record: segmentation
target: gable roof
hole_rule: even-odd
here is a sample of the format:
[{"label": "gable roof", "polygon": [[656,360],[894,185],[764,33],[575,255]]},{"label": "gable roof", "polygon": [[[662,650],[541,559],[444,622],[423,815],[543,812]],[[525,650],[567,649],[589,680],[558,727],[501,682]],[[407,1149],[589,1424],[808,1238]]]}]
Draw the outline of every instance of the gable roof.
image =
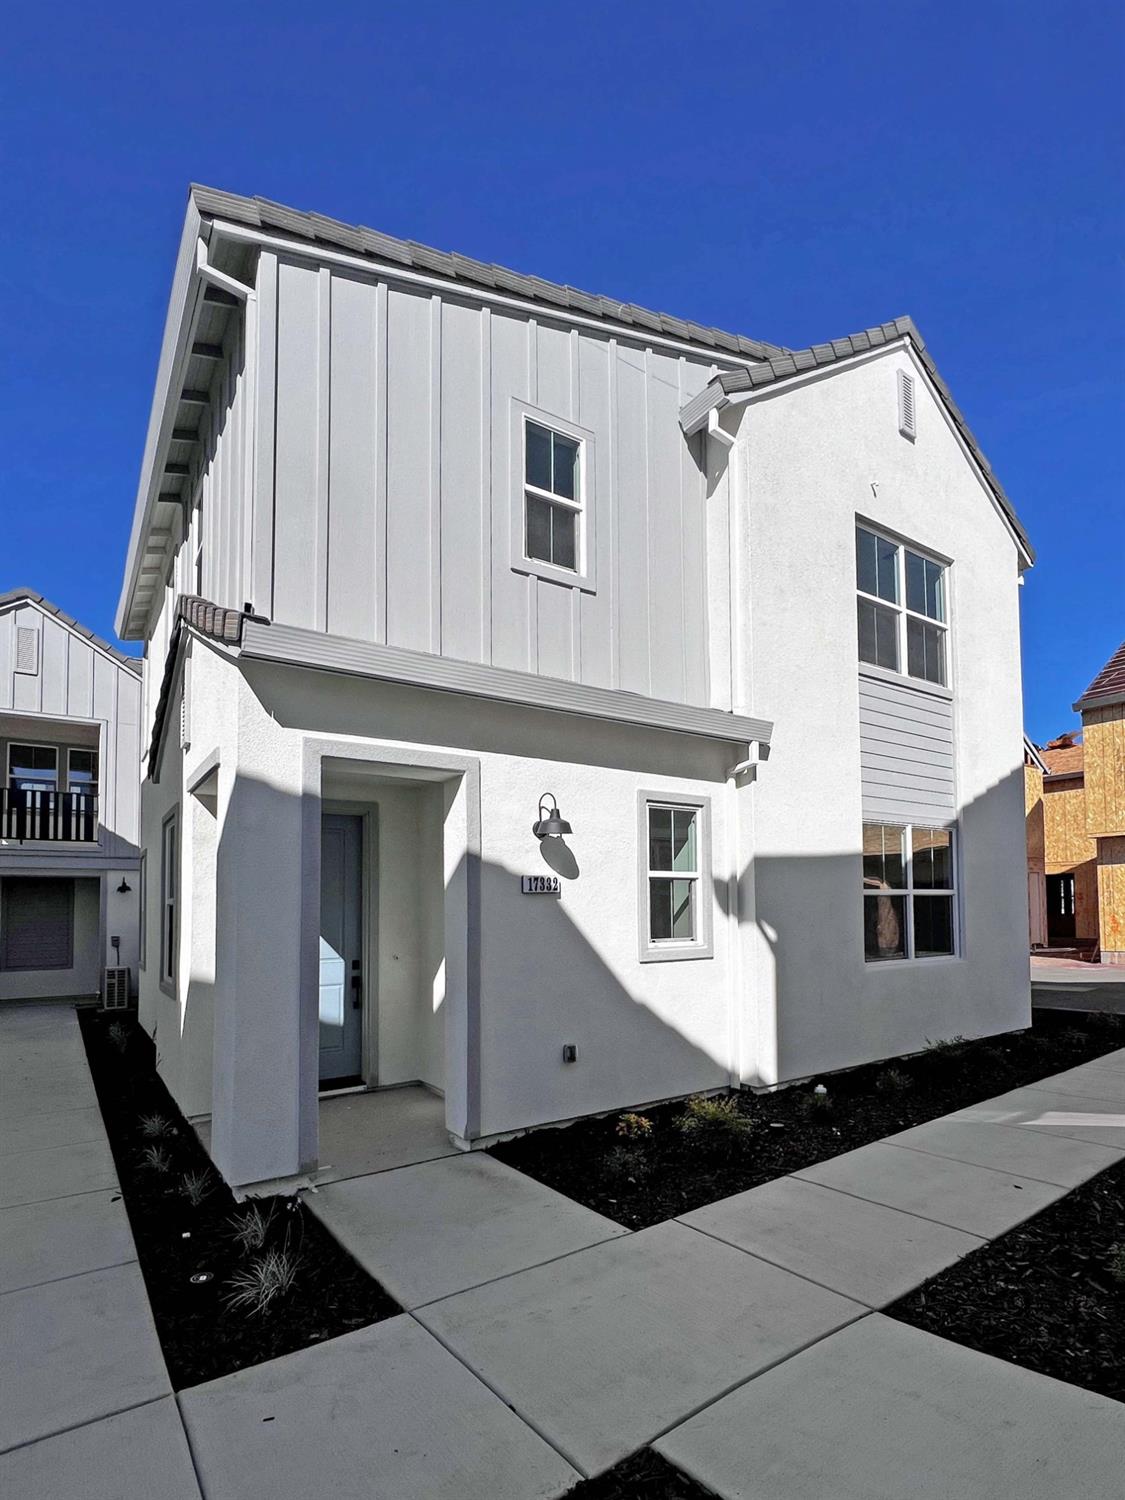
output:
[{"label": "gable roof", "polygon": [[29,588],[16,588],[0,594],[0,610],[18,604],[31,604],[54,617],[62,624],[85,639],[111,657],[118,663],[140,676],[142,671],[142,664],[139,659],[126,654],[108,643],[39,593]]},{"label": "gable roof", "polygon": [[485,290],[505,292],[560,309],[663,334],[708,348],[756,360],[785,353],[784,347],[728,332],[557,283],[395,237],[361,226],[354,226],[314,213],[299,211],[260,197],[247,197],[193,183],[189,192],[201,217],[222,219],[256,229],[278,232],[384,263],[388,262]]},{"label": "gable roof", "polygon": [[785,379],[829,366],[904,339],[909,341],[942,400],[956,428],[973,457],[1030,562],[1034,562],[1034,550],[1012,504],[935,365],[915,324],[907,315],[845,337],[799,350],[790,350],[773,355],[748,368],[721,372],[681,410],[681,424],[686,433],[698,429],[710,410],[723,404],[728,396],[754,391]]},{"label": "gable roof", "polygon": [[1047,766],[1047,772],[1050,777],[1083,775],[1084,769],[1084,756],[1083,745],[1079,743],[1051,748],[1043,748],[1040,753]]},{"label": "gable roof", "polygon": [[1125,701],[1125,642],[1123,642],[1088,687],[1085,692],[1073,706],[1075,711],[1080,711],[1085,707],[1092,707]]}]

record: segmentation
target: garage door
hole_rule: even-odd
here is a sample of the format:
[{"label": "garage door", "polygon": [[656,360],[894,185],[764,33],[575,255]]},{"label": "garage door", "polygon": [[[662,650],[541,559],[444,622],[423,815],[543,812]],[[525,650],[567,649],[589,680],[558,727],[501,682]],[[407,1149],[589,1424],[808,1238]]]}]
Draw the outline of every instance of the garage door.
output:
[{"label": "garage door", "polygon": [[72,879],[4,878],[0,890],[0,966],[7,970],[67,969],[73,966],[74,890]]}]

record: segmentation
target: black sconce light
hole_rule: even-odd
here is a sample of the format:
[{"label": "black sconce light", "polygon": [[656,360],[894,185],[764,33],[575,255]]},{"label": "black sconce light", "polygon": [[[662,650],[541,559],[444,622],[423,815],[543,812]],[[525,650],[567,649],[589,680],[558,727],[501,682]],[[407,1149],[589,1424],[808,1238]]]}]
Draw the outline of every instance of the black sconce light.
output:
[{"label": "black sconce light", "polygon": [[571,825],[563,819],[554,794],[544,793],[539,802],[539,817],[533,825],[533,833],[540,840],[549,837],[560,837],[572,832]]},{"label": "black sconce light", "polygon": [[123,876],[120,884],[116,889],[117,893],[122,894],[126,894],[130,893],[132,888]]}]

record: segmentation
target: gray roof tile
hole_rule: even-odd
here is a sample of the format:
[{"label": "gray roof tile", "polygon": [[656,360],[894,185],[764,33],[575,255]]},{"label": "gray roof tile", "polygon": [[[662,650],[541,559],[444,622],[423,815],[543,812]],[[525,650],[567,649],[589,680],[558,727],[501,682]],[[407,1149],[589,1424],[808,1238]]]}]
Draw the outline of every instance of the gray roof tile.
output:
[{"label": "gray roof tile", "polygon": [[745,338],[585,292],[496,266],[487,266],[471,258],[406,241],[363,227],[351,226],[322,215],[302,212],[263,198],[250,198],[195,184],[190,193],[201,216],[219,217],[253,228],[274,230],[406,266],[411,266],[474,286],[499,289],[553,307],[577,309],[589,315],[662,332],[705,348],[722,349],[759,359],[785,352],[781,346]]}]

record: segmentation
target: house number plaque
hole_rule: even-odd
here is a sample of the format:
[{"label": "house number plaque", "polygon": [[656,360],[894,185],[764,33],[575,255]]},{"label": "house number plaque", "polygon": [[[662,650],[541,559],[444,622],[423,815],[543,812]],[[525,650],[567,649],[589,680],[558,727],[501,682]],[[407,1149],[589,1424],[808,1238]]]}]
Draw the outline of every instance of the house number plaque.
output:
[{"label": "house number plaque", "polygon": [[543,895],[561,895],[561,887],[559,877],[555,876],[526,875],[521,877],[521,890],[522,894]]}]

